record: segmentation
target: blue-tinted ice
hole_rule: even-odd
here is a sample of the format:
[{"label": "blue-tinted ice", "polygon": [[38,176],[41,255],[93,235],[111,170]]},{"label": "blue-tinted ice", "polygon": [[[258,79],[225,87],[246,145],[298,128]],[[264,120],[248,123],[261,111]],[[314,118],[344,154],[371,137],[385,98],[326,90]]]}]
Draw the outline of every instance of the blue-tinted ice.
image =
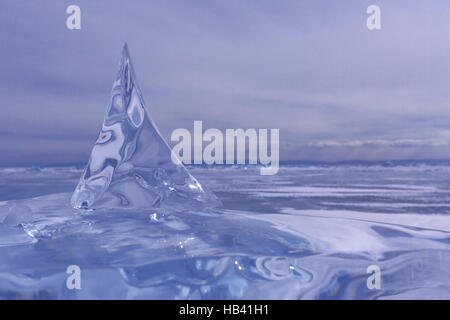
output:
[{"label": "blue-tinted ice", "polygon": [[112,208],[116,207],[127,208],[159,208],[166,207],[182,209],[191,208],[199,205],[206,206],[216,206],[220,203],[215,196],[198,182],[187,170],[170,149],[147,112],[142,95],[138,85],[127,45],[123,49],[119,69],[112,90],[110,103],[104,119],[102,128],[91,154],[88,164],[72,196],[71,201],[72,206],[76,208]]},{"label": "blue-tinted ice", "polygon": [[[224,204],[222,208],[193,210],[100,208],[95,210],[75,210],[69,203],[71,192],[83,170],[73,168],[44,168],[40,169],[10,168],[0,169],[0,298],[71,299],[83,298],[150,299],[214,299],[219,298],[242,299],[295,299],[450,298],[450,186],[450,163],[443,165],[354,166],[308,167],[281,167],[278,175],[261,177],[258,168],[189,168],[200,182],[207,181],[210,188]],[[70,265],[78,265],[82,272],[82,290],[68,290],[66,268]],[[382,272],[381,290],[369,290],[366,285],[369,265],[378,265]]]}]

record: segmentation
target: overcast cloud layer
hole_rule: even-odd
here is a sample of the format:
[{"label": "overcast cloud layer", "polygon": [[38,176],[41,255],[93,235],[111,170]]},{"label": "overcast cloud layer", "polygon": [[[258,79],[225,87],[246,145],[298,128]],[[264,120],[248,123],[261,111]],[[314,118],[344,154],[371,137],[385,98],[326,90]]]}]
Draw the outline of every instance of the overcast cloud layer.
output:
[{"label": "overcast cloud layer", "polygon": [[[314,0],[276,1],[272,0],[170,1],[31,1],[3,0],[0,5],[0,97],[0,165],[56,164],[86,161],[101,125],[123,43],[128,42],[139,82],[152,116],[167,139],[175,128],[193,129],[193,120],[203,120],[203,128],[280,128],[280,160],[317,160],[321,161],[440,158],[450,158],[450,126],[450,5],[449,1],[377,0],[326,1]],[[382,31],[369,31],[366,27],[366,7],[377,3],[382,9]],[[82,30],[66,29],[66,7],[71,4],[80,5],[82,12]]]}]

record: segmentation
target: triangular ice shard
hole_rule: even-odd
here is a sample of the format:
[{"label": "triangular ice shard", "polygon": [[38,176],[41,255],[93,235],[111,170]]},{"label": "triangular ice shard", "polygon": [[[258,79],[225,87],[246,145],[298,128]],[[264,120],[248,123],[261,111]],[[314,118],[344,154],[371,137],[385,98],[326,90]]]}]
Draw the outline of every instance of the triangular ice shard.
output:
[{"label": "triangular ice shard", "polygon": [[113,85],[110,104],[104,120],[101,132],[92,150],[89,162],[72,196],[71,201],[72,206],[76,208],[91,208],[120,207],[143,208],[166,207],[185,209],[198,205],[215,206],[220,203],[214,195],[203,187],[187,170],[180,161],[173,163],[172,158],[172,151],[160,134],[156,126],[149,116],[145,107],[141,92],[137,84],[127,45],[125,44],[123,50],[119,71]]}]

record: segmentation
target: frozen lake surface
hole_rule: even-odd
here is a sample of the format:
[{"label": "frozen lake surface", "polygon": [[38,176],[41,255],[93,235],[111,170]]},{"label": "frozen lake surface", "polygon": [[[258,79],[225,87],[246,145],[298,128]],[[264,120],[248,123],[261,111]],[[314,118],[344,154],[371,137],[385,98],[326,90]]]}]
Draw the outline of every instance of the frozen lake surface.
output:
[{"label": "frozen lake surface", "polygon": [[[283,166],[276,176],[259,176],[259,168],[191,168],[190,172],[222,201],[224,207],[206,211],[122,210],[77,210],[70,207],[69,200],[83,169],[66,167],[40,168],[0,168],[0,299],[317,299],[347,299],[450,298],[450,165],[424,164],[392,165]],[[68,265],[78,265],[81,269],[81,290],[69,290],[66,286]],[[381,268],[381,290],[367,288],[367,268],[373,264]]]}]

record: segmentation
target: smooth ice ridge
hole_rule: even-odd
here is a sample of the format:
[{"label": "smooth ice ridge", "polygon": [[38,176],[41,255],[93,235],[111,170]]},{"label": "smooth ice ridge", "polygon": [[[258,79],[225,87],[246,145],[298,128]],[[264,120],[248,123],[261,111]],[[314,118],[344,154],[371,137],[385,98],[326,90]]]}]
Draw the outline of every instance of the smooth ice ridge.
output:
[{"label": "smooth ice ridge", "polygon": [[110,104],[103,121],[102,129],[94,146],[87,166],[71,198],[71,205],[76,208],[126,207],[135,208],[173,207],[181,209],[187,209],[198,205],[215,206],[220,203],[214,195],[203,187],[187,170],[179,160],[176,165],[172,160],[172,151],[147,113],[141,92],[138,86],[127,45],[125,43],[118,73],[113,85]]}]

